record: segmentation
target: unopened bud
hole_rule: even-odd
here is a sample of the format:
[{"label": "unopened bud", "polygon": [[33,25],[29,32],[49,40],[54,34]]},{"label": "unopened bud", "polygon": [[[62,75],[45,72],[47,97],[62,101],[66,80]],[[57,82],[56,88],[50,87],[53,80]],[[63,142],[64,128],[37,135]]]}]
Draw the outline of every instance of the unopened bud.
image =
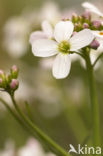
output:
[{"label": "unopened bud", "polygon": [[69,21],[71,19],[67,18],[62,18],[62,21]]},{"label": "unopened bud", "polygon": [[76,13],[73,13],[72,16],[72,22],[75,23],[78,21],[78,17]]},{"label": "unopened bud", "polygon": [[84,23],[83,26],[84,29],[90,28],[89,27],[88,23]]},{"label": "unopened bud", "polygon": [[97,40],[93,40],[91,44],[90,45],[91,48],[96,50],[100,45],[100,44]]},{"label": "unopened bud", "polygon": [[85,11],[82,16],[84,19],[89,20],[91,19],[91,13],[89,11]]},{"label": "unopened bud", "polygon": [[4,75],[4,74],[3,70],[0,70],[0,76]]},{"label": "unopened bud", "polygon": [[7,83],[10,83],[12,78],[10,74],[6,76],[6,79]]},{"label": "unopened bud", "polygon": [[82,24],[80,23],[75,23],[74,28],[75,31],[78,32],[81,30],[82,30]]},{"label": "unopened bud", "polygon": [[10,87],[12,90],[16,90],[18,88],[19,84],[18,80],[16,79],[12,79],[11,84],[10,82]]},{"label": "unopened bud", "polygon": [[97,29],[100,28],[101,24],[102,26],[101,21],[96,20],[92,22],[92,26]]},{"label": "unopened bud", "polygon": [[5,84],[5,74],[3,70],[0,70],[0,77]]},{"label": "unopened bud", "polygon": [[12,78],[17,78],[18,77],[18,73],[19,71],[16,65],[13,65],[11,69],[11,74]]}]

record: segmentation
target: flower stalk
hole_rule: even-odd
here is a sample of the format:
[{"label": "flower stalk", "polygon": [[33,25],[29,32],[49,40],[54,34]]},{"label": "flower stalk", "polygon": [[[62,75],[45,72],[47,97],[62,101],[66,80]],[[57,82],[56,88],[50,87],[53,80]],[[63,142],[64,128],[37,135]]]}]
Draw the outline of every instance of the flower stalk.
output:
[{"label": "flower stalk", "polygon": [[20,116],[24,121],[31,129],[32,130],[35,132],[38,137],[40,137],[40,139],[44,141],[49,147],[51,150],[51,151],[60,156],[70,156],[70,154],[68,153],[61,147],[57,144],[49,137],[40,130],[30,119],[29,121],[29,117],[28,119],[22,111],[21,111],[16,102],[14,98],[14,96],[15,95],[11,94],[11,98],[13,103],[16,110]]},{"label": "flower stalk", "polygon": [[86,64],[88,77],[89,87],[90,96],[91,106],[91,110],[92,126],[93,130],[92,134],[92,138],[93,146],[95,147],[100,146],[100,125],[99,112],[99,108],[97,94],[95,81],[94,76],[93,65],[91,63],[90,57],[88,52],[86,50],[85,57]]}]

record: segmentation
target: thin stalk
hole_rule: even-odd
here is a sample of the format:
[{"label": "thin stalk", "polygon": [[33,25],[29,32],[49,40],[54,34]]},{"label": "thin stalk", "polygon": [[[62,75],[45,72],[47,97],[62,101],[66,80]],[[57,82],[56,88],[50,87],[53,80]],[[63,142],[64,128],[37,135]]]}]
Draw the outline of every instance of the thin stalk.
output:
[{"label": "thin stalk", "polygon": [[74,53],[80,56],[84,59],[85,58],[83,54],[81,52],[77,52],[73,51],[75,52],[71,52]]},{"label": "thin stalk", "polygon": [[11,98],[16,110],[17,110],[17,111],[22,118],[28,125],[33,131],[34,129],[34,131],[37,135],[38,136],[48,145],[49,145],[50,149],[52,149],[53,152],[59,156],[70,156],[70,154],[68,153],[61,147],[57,144],[49,137],[44,133],[33,123],[32,122],[32,121],[28,119],[30,118],[27,118],[23,112],[19,109],[18,105],[17,105],[13,95],[11,95]]},{"label": "thin stalk", "polygon": [[101,53],[94,62],[93,64],[93,68],[94,67],[100,58],[103,57],[103,53]]},{"label": "thin stalk", "polygon": [[95,81],[94,77],[93,66],[92,66],[90,58],[89,53],[86,53],[85,56],[87,71],[88,76],[89,88],[90,93],[91,109],[91,113],[92,123],[93,131],[92,138],[93,146],[95,147],[100,146],[100,125],[99,112],[99,108],[97,94]]},{"label": "thin stalk", "polygon": [[19,124],[26,130],[27,130],[27,133],[29,131],[33,136],[34,134],[33,133],[28,127],[20,118],[11,108],[9,105],[10,104],[7,104],[4,100],[0,98],[1,103],[4,105],[14,118],[17,122],[18,121]]},{"label": "thin stalk", "polygon": [[22,127],[25,131],[26,129],[26,132],[30,133],[33,137],[34,135],[34,138],[38,138],[37,139],[42,142],[43,145],[43,141],[34,133],[34,130],[30,129],[31,128],[27,126],[19,117],[11,108],[7,102],[5,102],[1,97],[0,99],[1,103],[5,106],[10,113],[14,118],[17,122],[18,120],[18,122]]}]

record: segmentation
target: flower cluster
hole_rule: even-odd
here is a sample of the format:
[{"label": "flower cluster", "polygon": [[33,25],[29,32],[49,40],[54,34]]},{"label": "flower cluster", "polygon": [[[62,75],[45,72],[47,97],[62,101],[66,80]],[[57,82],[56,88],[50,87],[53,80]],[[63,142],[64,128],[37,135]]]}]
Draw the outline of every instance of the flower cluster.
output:
[{"label": "flower cluster", "polygon": [[92,48],[95,50],[90,49],[92,50],[90,51],[92,55],[90,56],[94,59],[92,60],[96,59],[97,56],[103,52],[103,12],[98,8],[94,5],[88,2],[85,2],[81,5],[85,8],[86,12],[87,12],[89,13],[91,18],[90,17],[91,25],[90,23],[89,28],[92,32],[95,38],[96,39],[92,42],[91,47]]},{"label": "flower cluster", "polygon": [[99,30],[99,31],[103,30],[103,25],[101,21],[99,20],[93,20],[92,17],[91,13],[88,11],[86,11],[80,16],[76,14],[73,14],[71,18],[72,22],[74,23],[75,29],[73,29],[77,32],[83,29],[87,29],[86,28],[93,30]]},{"label": "flower cluster", "polygon": [[[103,21],[99,19],[95,20],[92,18],[93,6],[96,9],[92,4],[85,2],[87,3],[83,3],[83,6],[87,5],[86,6],[86,10],[82,15],[72,14],[72,16],[68,18],[64,18],[53,26],[47,20],[42,22],[42,31],[38,31],[34,32],[30,35],[30,42],[32,46],[32,51],[35,56],[42,57],[47,57],[55,55],[57,55],[55,60],[54,60],[52,72],[53,72],[53,76],[58,79],[65,78],[69,74],[71,66],[70,55],[76,52],[80,52],[84,48],[88,46],[90,53],[92,49],[102,51],[103,49],[103,31],[102,33],[103,27]],[[87,11],[87,7],[89,8]]]},{"label": "flower cluster", "polygon": [[0,71],[0,88],[5,91],[12,95],[17,88],[18,88],[19,84],[18,79],[17,81],[18,75],[18,69],[15,65],[13,66],[12,67],[9,74],[8,75],[3,72],[5,71],[1,70]]}]

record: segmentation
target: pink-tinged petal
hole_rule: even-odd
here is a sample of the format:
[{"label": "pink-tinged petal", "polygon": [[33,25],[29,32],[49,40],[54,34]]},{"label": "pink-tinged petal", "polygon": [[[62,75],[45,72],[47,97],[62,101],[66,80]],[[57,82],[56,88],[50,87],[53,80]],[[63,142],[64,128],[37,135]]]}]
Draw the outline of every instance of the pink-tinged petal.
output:
[{"label": "pink-tinged petal", "polygon": [[44,33],[49,37],[47,38],[52,38],[53,36],[53,29],[51,25],[48,21],[43,21],[42,24],[42,29]]},{"label": "pink-tinged petal", "polygon": [[48,38],[46,34],[42,31],[36,31],[34,32],[30,35],[30,37],[29,41],[32,45],[33,42],[39,39],[47,39]]},{"label": "pink-tinged petal", "polygon": [[94,36],[90,30],[89,29],[85,29],[79,32],[70,39],[70,44],[71,46],[70,51],[76,51],[82,48],[87,46],[93,41],[94,37]]},{"label": "pink-tinged petal", "polygon": [[56,24],[54,32],[54,36],[58,43],[59,42],[66,40],[69,40],[70,36],[72,35],[74,27],[73,23],[69,21],[60,21],[60,22]]},{"label": "pink-tinged petal", "polygon": [[55,60],[54,61],[52,72],[53,72],[53,76],[57,79],[62,79],[68,76],[69,72],[70,74],[71,64],[70,55],[66,54],[63,54],[61,53],[57,55]]},{"label": "pink-tinged petal", "polygon": [[52,56],[58,53],[57,44],[58,43],[52,40],[44,39],[38,39],[40,40],[36,40],[36,41],[32,43],[32,51],[35,56],[42,57],[47,57]]}]

